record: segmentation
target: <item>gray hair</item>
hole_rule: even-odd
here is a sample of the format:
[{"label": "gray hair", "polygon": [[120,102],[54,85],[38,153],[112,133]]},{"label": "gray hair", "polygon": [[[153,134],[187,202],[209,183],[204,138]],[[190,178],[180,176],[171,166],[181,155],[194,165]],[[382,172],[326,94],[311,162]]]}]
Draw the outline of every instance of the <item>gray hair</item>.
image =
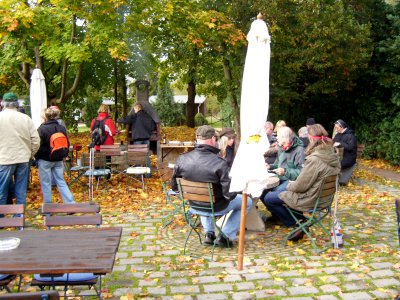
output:
[{"label": "gray hair", "polygon": [[308,130],[306,126],[301,127],[298,131],[299,138],[300,137],[308,137]]},{"label": "gray hair", "polygon": [[296,135],[292,129],[289,127],[285,126],[280,128],[279,128],[277,132],[278,140],[280,140],[280,142],[284,142],[288,144],[292,142],[295,139]]},{"label": "gray hair", "polygon": [[18,101],[2,101],[2,106],[5,108],[18,108],[19,106],[19,105]]},{"label": "gray hair", "polygon": [[265,129],[270,128],[273,130],[274,128],[274,124],[272,122],[268,121],[266,121],[264,125],[264,127]]}]

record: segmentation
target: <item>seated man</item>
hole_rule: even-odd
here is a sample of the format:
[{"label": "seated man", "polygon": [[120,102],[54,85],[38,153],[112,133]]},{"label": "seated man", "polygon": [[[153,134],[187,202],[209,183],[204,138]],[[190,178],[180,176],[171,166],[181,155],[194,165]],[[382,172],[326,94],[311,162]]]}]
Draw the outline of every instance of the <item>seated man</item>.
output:
[{"label": "seated man", "polygon": [[[216,201],[214,204],[215,212],[222,214],[226,214],[233,211],[222,229],[223,235],[220,234],[217,239],[217,244],[221,247],[229,247],[236,238],[240,225],[242,195],[229,192],[230,181],[229,174],[229,167],[226,161],[222,158],[218,156],[219,150],[217,147],[217,136],[214,128],[207,125],[199,127],[196,131],[197,144],[194,150],[180,155],[175,163],[174,172],[171,181],[171,186],[174,191],[178,190],[177,185],[176,178],[184,178],[191,181],[208,182],[212,183]],[[213,245],[216,238],[212,218],[203,215],[201,221],[205,234],[205,243]],[[249,198],[247,204],[247,214],[249,211],[253,201]],[[207,212],[201,211],[202,214],[207,214]]]},{"label": "seated man", "polygon": [[334,130],[336,134],[333,139],[334,143],[334,147],[343,147],[343,157],[341,161],[341,174],[339,180],[340,184],[346,185],[350,179],[353,173],[355,167],[357,152],[357,140],[352,129],[343,120],[339,119],[335,124]]},{"label": "seated man", "polygon": [[264,129],[268,139],[270,146],[268,150],[264,154],[265,162],[269,164],[273,164],[276,159],[278,150],[278,146],[276,137],[274,135],[274,126],[272,122],[267,121],[264,125]]}]

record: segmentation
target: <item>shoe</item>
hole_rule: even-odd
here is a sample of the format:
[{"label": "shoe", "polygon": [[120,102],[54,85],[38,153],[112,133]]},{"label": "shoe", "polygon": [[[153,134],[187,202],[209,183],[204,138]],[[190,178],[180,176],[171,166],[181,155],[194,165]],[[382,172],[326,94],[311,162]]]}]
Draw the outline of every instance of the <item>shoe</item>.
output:
[{"label": "shoe", "polygon": [[229,248],[233,246],[233,242],[228,239],[230,238],[226,238],[222,235],[219,235],[218,239],[217,240],[217,245],[220,247],[225,248]]},{"label": "shoe", "polygon": [[205,234],[205,238],[204,243],[210,245],[214,245],[214,241],[216,238],[215,233],[213,232],[208,232]]},{"label": "shoe", "polygon": [[304,234],[304,231],[303,230],[300,230],[296,231],[289,236],[287,240],[290,241],[296,242],[303,238]]},{"label": "shoe", "polygon": [[263,214],[262,219],[266,226],[267,225],[280,225],[284,224],[282,222],[277,216],[273,215],[269,216],[264,215]]}]

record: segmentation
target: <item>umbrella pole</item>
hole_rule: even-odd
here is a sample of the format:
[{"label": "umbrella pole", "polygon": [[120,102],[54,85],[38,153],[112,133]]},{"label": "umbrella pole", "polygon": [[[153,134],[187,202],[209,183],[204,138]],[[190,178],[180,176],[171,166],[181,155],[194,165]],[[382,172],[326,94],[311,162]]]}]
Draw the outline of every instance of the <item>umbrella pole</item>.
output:
[{"label": "umbrella pole", "polygon": [[243,263],[244,253],[245,239],[246,221],[247,201],[247,197],[248,197],[247,193],[243,193],[242,202],[241,212],[240,229],[239,236],[238,257],[238,269],[239,271],[243,270]]}]

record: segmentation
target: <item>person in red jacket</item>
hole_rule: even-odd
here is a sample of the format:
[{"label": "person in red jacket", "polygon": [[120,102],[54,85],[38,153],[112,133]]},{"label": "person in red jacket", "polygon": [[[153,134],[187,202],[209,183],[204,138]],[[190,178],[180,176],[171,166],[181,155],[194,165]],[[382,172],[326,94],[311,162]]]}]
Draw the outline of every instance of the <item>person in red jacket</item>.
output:
[{"label": "person in red jacket", "polygon": [[[114,143],[114,138],[118,133],[118,131],[114,122],[110,116],[109,117],[110,111],[110,110],[108,106],[104,104],[101,104],[98,110],[98,116],[92,120],[90,128],[91,133],[93,131],[95,122],[97,120],[101,120],[99,121],[106,119],[105,122],[105,126],[106,138],[103,144],[104,145],[113,145]],[[98,151],[100,150],[100,146],[95,145],[95,150]]]}]

